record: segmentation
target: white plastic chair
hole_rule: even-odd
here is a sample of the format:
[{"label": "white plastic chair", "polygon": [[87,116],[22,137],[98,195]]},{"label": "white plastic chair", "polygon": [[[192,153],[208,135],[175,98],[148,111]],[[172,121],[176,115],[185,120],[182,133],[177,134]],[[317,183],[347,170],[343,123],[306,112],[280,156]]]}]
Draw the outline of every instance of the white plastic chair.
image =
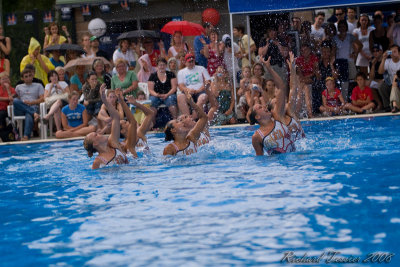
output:
[{"label": "white plastic chair", "polygon": [[23,134],[23,128],[24,124],[25,116],[15,116],[14,113],[14,109],[13,105],[8,105],[7,108],[8,115],[11,119],[12,122],[16,125],[19,130],[19,134],[22,138]]},{"label": "white plastic chair", "polygon": [[[47,130],[47,126],[43,121],[44,116],[48,115],[47,114],[47,110],[46,105],[43,101],[41,104],[40,102],[40,129],[41,139],[47,139],[48,137]],[[52,115],[49,119],[48,123],[49,129],[49,135],[50,137],[53,136],[53,117]]]},{"label": "white plastic chair", "polygon": [[139,82],[138,85],[139,89],[145,93],[146,97],[146,99],[149,99],[149,95],[148,84],[145,82]]}]

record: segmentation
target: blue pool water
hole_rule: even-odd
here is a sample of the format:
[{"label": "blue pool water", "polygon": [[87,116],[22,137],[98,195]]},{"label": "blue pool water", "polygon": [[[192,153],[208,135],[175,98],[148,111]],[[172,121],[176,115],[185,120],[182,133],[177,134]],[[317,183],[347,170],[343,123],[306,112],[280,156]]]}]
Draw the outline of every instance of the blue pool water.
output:
[{"label": "blue pool water", "polygon": [[[197,154],[184,158],[165,158],[160,155],[165,144],[161,134],[149,135],[149,142],[152,153],[127,166],[107,168],[95,171],[90,170],[92,160],[87,157],[82,147],[82,141],[59,142],[27,145],[1,146],[0,166],[0,244],[1,266],[94,266],[231,266],[254,265],[282,266],[281,259],[286,251],[292,251],[298,256],[318,256],[324,252],[338,251],[347,257],[351,255],[364,259],[370,252],[387,252],[396,254],[386,266],[400,266],[399,244],[400,236],[400,183],[399,179],[400,149],[400,117],[375,118],[303,123],[307,138],[299,143],[297,152],[269,157],[255,157],[250,143],[255,127],[242,127],[210,130],[214,140]],[[362,266],[377,265],[358,263],[347,266]],[[306,266],[324,266],[322,261],[318,264]]]}]

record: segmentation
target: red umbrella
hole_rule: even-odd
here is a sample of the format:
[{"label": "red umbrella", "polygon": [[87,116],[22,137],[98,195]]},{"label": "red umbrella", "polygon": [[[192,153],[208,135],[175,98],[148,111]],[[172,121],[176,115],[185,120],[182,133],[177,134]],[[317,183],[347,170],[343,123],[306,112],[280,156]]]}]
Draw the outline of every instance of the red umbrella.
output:
[{"label": "red umbrella", "polygon": [[164,26],[161,30],[161,32],[170,33],[168,34],[173,34],[177,31],[181,32],[183,36],[195,36],[200,35],[205,32],[204,28],[199,24],[190,22],[188,21],[171,21],[164,25]]}]

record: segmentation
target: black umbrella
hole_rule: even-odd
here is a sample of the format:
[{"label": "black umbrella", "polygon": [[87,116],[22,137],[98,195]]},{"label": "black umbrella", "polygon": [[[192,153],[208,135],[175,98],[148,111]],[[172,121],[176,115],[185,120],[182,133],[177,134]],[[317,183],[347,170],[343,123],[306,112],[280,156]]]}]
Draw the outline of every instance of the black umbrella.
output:
[{"label": "black umbrella", "polygon": [[149,30],[134,30],[136,31],[131,31],[123,33],[119,36],[117,38],[118,40],[125,39],[144,38],[148,38],[159,39],[160,37],[159,33]]},{"label": "black umbrella", "polygon": [[43,50],[47,52],[58,51],[64,51],[68,50],[75,51],[79,54],[81,54],[85,53],[84,49],[80,46],[76,44],[62,43],[64,44],[60,44],[49,46]]}]

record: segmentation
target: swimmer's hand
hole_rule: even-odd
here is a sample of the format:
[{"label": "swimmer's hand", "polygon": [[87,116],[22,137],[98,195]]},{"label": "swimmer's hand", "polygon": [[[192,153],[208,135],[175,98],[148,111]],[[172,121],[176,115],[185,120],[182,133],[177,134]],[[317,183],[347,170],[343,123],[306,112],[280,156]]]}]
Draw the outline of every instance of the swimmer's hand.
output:
[{"label": "swimmer's hand", "polygon": [[116,88],[115,91],[116,96],[120,99],[123,99],[123,93],[121,89],[122,88]]},{"label": "swimmer's hand", "polygon": [[292,70],[293,69],[295,65],[295,61],[294,54],[291,50],[289,53],[289,59],[286,60],[287,64],[288,65],[290,70]]},{"label": "swimmer's hand", "polygon": [[103,83],[100,88],[100,92],[101,94],[105,94],[107,87],[105,83]]}]

